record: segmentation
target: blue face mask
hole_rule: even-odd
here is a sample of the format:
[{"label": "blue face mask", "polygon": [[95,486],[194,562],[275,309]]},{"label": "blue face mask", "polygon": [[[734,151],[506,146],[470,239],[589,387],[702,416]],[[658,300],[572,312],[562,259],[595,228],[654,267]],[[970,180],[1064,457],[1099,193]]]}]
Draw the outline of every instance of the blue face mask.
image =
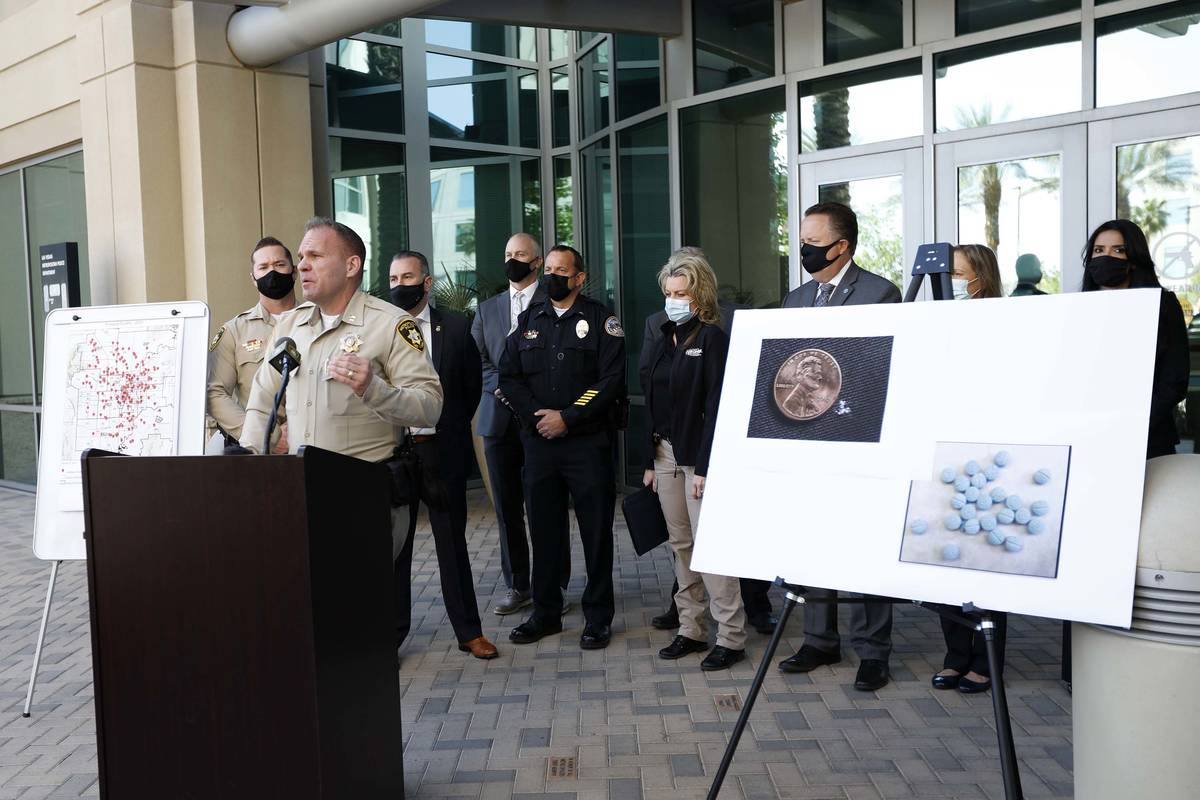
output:
[{"label": "blue face mask", "polygon": [[694,313],[691,309],[691,304],[688,300],[669,298],[665,299],[665,312],[669,320],[679,325],[683,324],[693,317]]}]

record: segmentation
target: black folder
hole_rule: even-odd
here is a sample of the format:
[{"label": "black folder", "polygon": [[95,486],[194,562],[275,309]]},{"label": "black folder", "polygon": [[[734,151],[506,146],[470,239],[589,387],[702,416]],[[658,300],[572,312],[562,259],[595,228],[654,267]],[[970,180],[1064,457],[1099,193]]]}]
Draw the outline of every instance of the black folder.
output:
[{"label": "black folder", "polygon": [[635,551],[640,556],[668,540],[668,533],[665,519],[657,494],[648,487],[644,487],[634,492],[626,495],[622,502],[622,509]]}]

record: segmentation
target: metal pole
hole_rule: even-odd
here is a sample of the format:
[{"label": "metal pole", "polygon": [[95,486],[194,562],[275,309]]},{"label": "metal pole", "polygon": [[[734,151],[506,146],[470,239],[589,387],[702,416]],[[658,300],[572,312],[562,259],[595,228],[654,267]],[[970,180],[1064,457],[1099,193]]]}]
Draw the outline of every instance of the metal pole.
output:
[{"label": "metal pole", "polygon": [[52,565],[37,642],[34,655],[26,699],[22,716],[26,719],[30,717],[33,698],[45,637],[52,600],[58,572],[61,561],[54,561]]},{"label": "metal pole", "polygon": [[1001,663],[994,643],[995,625],[990,615],[985,613],[976,629],[983,633],[992,683],[992,695],[1006,800],[1023,800],[1023,797],[1003,679]]}]

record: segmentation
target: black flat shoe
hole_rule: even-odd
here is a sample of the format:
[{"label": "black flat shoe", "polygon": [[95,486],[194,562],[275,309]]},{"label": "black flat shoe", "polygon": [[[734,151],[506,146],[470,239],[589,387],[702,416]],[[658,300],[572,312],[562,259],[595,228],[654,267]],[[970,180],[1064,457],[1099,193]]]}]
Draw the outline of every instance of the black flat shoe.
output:
[{"label": "black flat shoe", "polygon": [[874,691],[883,687],[889,682],[889,671],[886,661],[875,659],[863,659],[860,664],[854,685],[855,689],[862,691]]},{"label": "black flat shoe", "polygon": [[658,654],[660,658],[668,660],[675,660],[690,654],[702,652],[708,649],[707,642],[695,640],[678,634],[669,645],[660,650]]},{"label": "black flat shoe", "polygon": [[957,687],[959,692],[965,694],[972,694],[985,692],[990,689],[992,683],[990,679],[982,682],[974,681],[963,677],[959,679]]},{"label": "black flat shoe", "polygon": [[935,689],[944,690],[953,690],[959,686],[961,675],[934,675],[931,680],[931,684]]},{"label": "black flat shoe", "polygon": [[583,649],[603,649],[609,645],[611,638],[611,627],[606,624],[590,623],[585,626],[580,639],[580,647]]},{"label": "black flat shoe", "polygon": [[718,645],[705,657],[701,663],[700,668],[705,671],[714,671],[728,668],[745,658],[745,651],[731,649]]},{"label": "black flat shoe", "polygon": [[803,645],[797,653],[782,661],[778,665],[779,670],[786,673],[807,673],[820,666],[836,664],[841,661],[841,655],[837,653],[830,653],[809,645]]},{"label": "black flat shoe", "polygon": [[768,613],[761,614],[749,615],[747,619],[748,624],[757,632],[761,634],[772,634],[778,622],[778,618]]},{"label": "black flat shoe", "polygon": [[562,633],[562,626],[560,621],[543,621],[531,617],[512,629],[509,635],[509,640],[518,644],[532,643],[538,641],[546,636]]},{"label": "black flat shoe", "polygon": [[650,623],[655,629],[664,630],[676,630],[679,626],[679,617],[676,609],[673,607],[665,613],[651,618]]}]

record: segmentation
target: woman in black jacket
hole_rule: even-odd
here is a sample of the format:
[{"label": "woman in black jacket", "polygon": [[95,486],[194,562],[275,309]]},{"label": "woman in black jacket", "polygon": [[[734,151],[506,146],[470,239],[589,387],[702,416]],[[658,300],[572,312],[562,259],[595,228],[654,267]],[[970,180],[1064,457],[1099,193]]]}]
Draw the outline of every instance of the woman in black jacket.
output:
[{"label": "woman in black jacket", "polygon": [[707,589],[709,610],[717,624],[717,644],[701,663],[703,671],[725,669],[743,659],[746,620],[737,578],[697,573],[691,570],[691,558],[713,437],[729,338],[719,325],[715,274],[705,258],[691,248],[676,252],[657,275],[665,299],[666,318],[660,339],[643,345],[653,349],[641,375],[651,420],[653,462],[645,472],[644,483],[657,491],[668,527],[670,544],[675,554],[675,571],[679,589],[675,596],[681,622],[677,637],[658,654],[666,660],[708,650],[704,596]]},{"label": "woman in black jacket", "polygon": [[1175,407],[1186,398],[1190,367],[1187,332],[1181,305],[1173,293],[1161,287],[1144,233],[1139,226],[1128,220],[1118,219],[1103,223],[1091,234],[1083,253],[1085,265],[1082,291],[1156,287],[1161,291],[1148,435],[1147,458],[1173,454],[1179,441],[1174,420]]}]

